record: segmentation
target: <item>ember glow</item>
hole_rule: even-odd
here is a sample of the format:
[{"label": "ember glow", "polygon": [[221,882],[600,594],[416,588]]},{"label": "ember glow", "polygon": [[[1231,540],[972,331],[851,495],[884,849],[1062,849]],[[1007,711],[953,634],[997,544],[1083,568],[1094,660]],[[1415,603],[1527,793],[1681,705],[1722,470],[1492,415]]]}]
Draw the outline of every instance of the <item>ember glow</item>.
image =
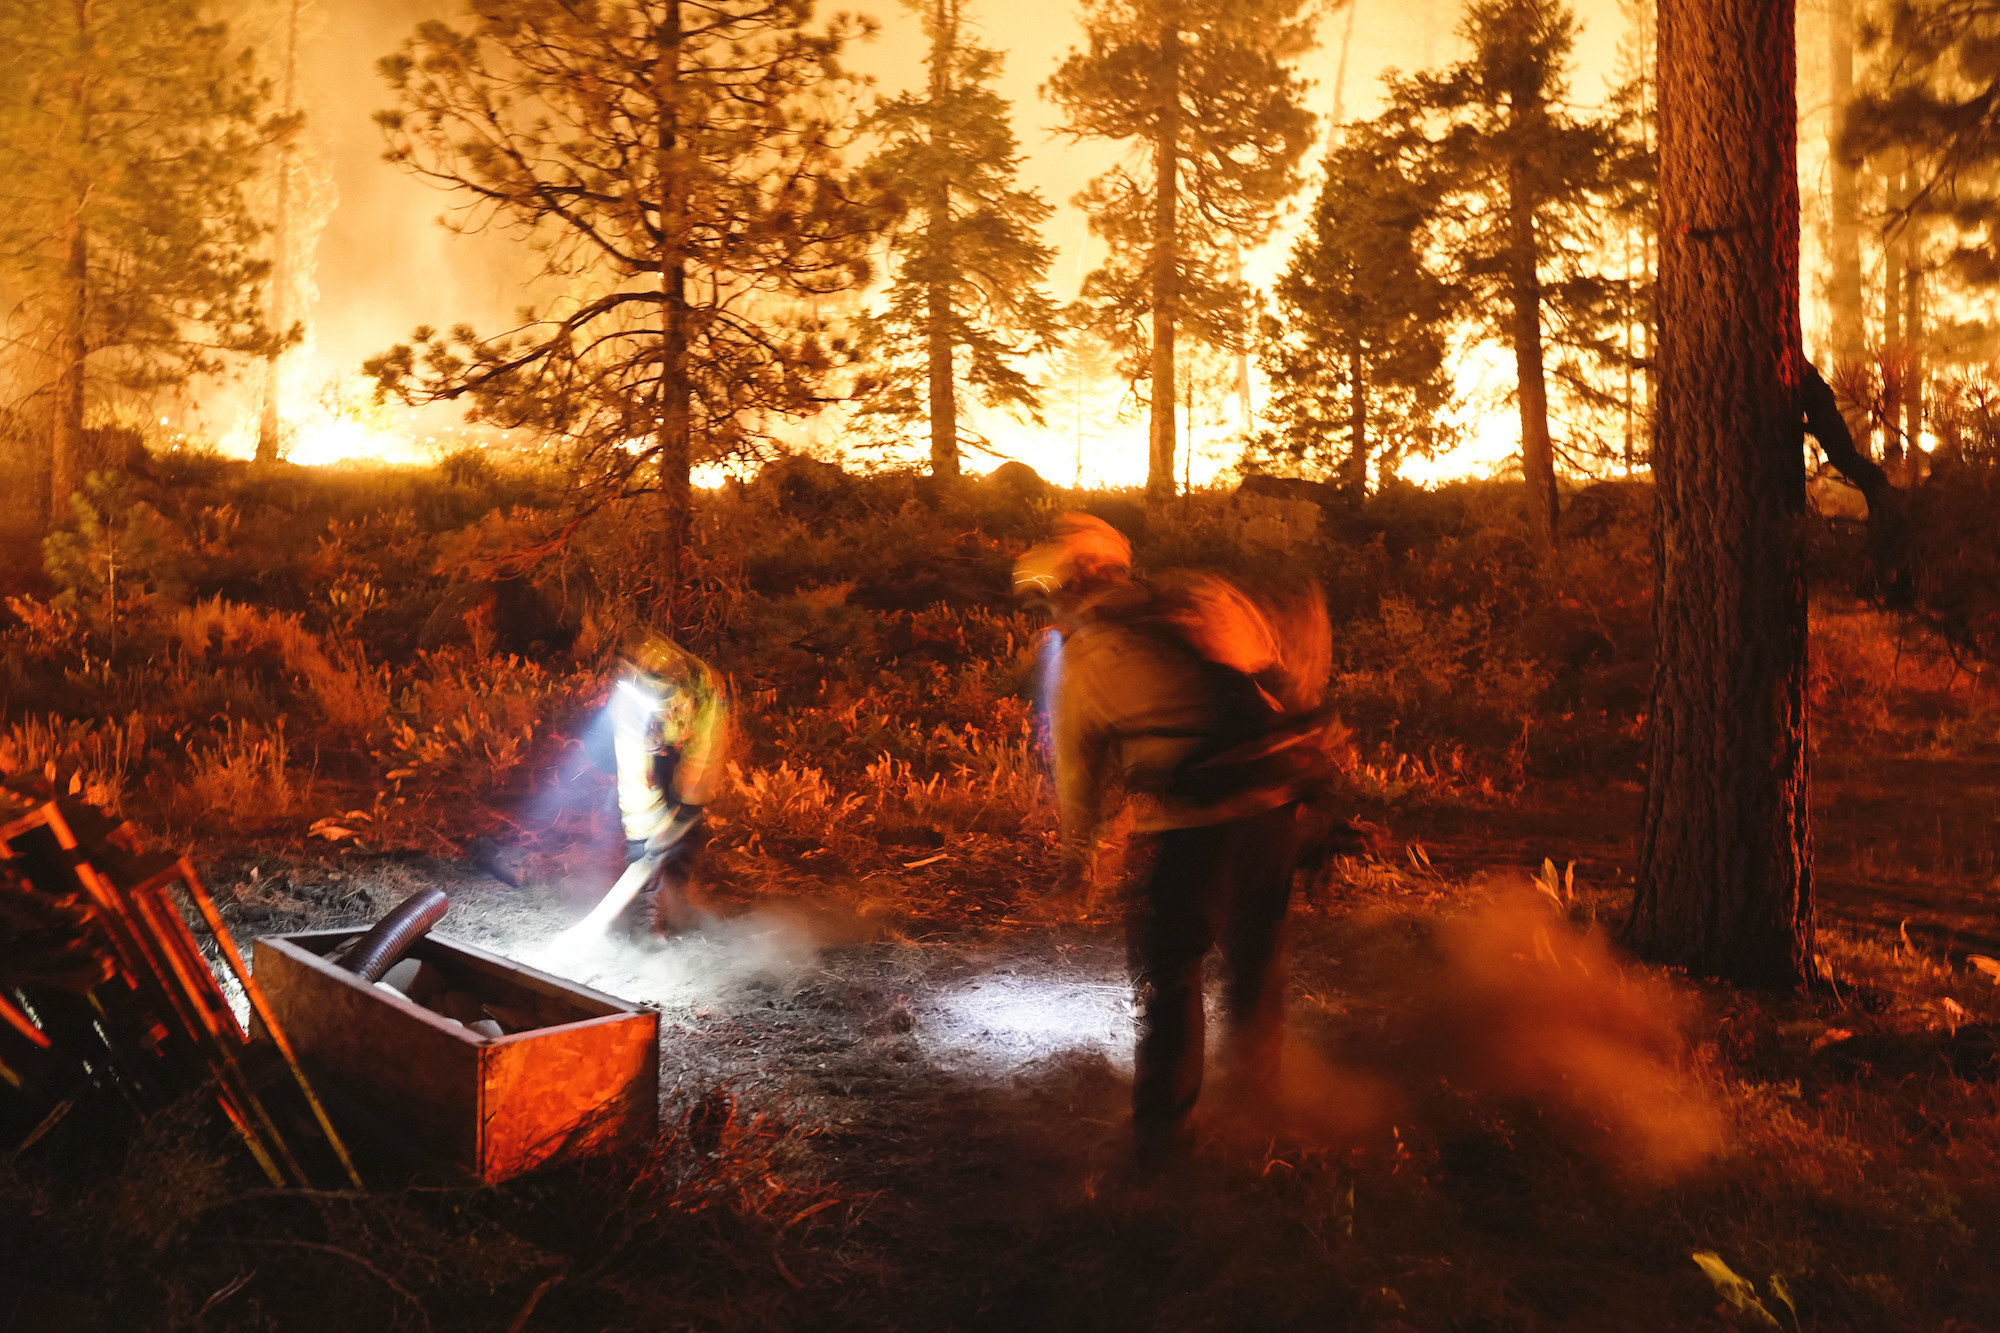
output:
[{"label": "ember glow", "polygon": [[[317,394],[289,387],[280,397],[280,456],[290,463],[312,467],[357,459],[396,465],[426,466],[457,449],[511,441],[511,433],[482,431],[450,418],[375,400],[373,383],[360,375],[335,376],[330,373]],[[260,424],[255,410],[240,410],[214,440],[217,451],[227,457],[252,458],[256,452]],[[189,426],[187,434],[194,435],[198,426]]]}]

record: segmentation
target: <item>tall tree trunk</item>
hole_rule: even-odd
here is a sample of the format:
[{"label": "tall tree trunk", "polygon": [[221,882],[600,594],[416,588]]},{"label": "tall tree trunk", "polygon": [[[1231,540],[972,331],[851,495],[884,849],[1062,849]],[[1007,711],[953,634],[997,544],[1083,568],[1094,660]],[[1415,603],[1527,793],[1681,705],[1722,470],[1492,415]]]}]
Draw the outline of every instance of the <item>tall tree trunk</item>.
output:
[{"label": "tall tree trunk", "polygon": [[1853,74],[1853,0],[1829,0],[1827,20],[1829,40],[1829,255],[1831,271],[1828,291],[1830,314],[1830,348],[1835,361],[1852,363],[1863,357],[1865,342],[1860,237],[1855,169],[1843,161],[1837,145],[1852,94]]},{"label": "tall tree trunk", "polygon": [[1897,170],[1887,180],[1888,199],[1891,216],[1883,231],[1883,292],[1881,365],[1883,402],[1883,458],[1893,474],[1901,466],[1904,455],[1904,402],[1907,391],[1907,335],[1903,323],[1906,301],[1903,285],[1906,275],[1905,239],[1908,229],[1896,216],[1907,201],[1907,175]]},{"label": "tall tree trunk", "polygon": [[1178,186],[1180,106],[1179,73],[1181,34],[1171,22],[1161,35],[1162,103],[1154,146],[1156,188],[1151,283],[1152,308],[1151,389],[1149,408],[1149,463],[1145,494],[1149,503],[1162,503],[1175,495],[1176,434],[1174,412],[1176,400],[1176,322],[1178,310]]},{"label": "tall tree trunk", "polygon": [[[935,477],[954,478],[960,475],[952,329],[950,183],[940,174],[926,202],[926,261],[930,269],[925,291],[931,471]],[[931,136],[935,149],[940,109],[951,90],[950,73],[956,41],[955,15],[951,11],[952,0],[937,0],[934,12],[934,30],[930,64]]]},{"label": "tall tree trunk", "polygon": [[1921,474],[1924,457],[1921,441],[1924,415],[1925,357],[1923,347],[1924,329],[1922,253],[1923,235],[1921,224],[1912,218],[1904,226],[1901,238],[1903,315],[1903,438],[1905,442],[1905,461],[1909,479],[1914,482]]},{"label": "tall tree trunk", "polygon": [[[295,283],[292,226],[292,179],[295,167],[293,138],[288,136],[279,148],[276,170],[276,195],[273,228],[274,247],[269,316],[273,330],[281,335],[285,330]],[[282,353],[275,350],[266,355],[260,399],[259,428],[254,457],[259,463],[276,461],[282,431],[279,398]],[[288,117],[296,112],[297,47],[301,0],[291,0],[288,14],[282,112]]]},{"label": "tall tree trunk", "polygon": [[1240,244],[1231,244],[1230,278],[1237,287],[1242,300],[1240,332],[1241,337],[1235,358],[1234,388],[1238,400],[1240,427],[1247,439],[1253,429],[1254,417],[1249,359],[1249,351],[1252,333],[1252,310],[1243,281]]},{"label": "tall tree trunk", "polygon": [[1509,167],[1509,279],[1521,430],[1523,466],[1533,526],[1544,546],[1553,546],[1557,541],[1558,497],[1550,432],[1540,316],[1541,293],[1538,274],[1534,204],[1521,163]]},{"label": "tall tree trunk", "polygon": [[[1638,306],[1631,294],[1632,288],[1628,285],[1626,305],[1621,323],[1621,332],[1624,344],[1624,363],[1621,369],[1622,379],[1621,394],[1623,425],[1622,458],[1624,472],[1629,476],[1635,469],[1635,434],[1636,404],[1634,400],[1633,369],[1637,345],[1635,326],[1638,320]],[[1632,224],[1628,217],[1622,230],[1623,270],[1628,284],[1637,283],[1632,268]]]},{"label": "tall tree trunk", "polygon": [[682,575],[691,515],[691,428],[686,285],[687,198],[678,131],[678,106],[682,35],[680,0],[670,0],[659,32],[655,84],[659,144],[657,169],[659,197],[662,341],[659,380],[658,470],[661,499],[662,574],[669,592],[670,620],[679,620]]},{"label": "tall tree trunk", "polygon": [[1364,358],[1356,347],[1349,352],[1349,373],[1350,387],[1349,418],[1350,448],[1342,463],[1340,471],[1340,486],[1350,502],[1357,508],[1365,501],[1369,444],[1367,431],[1368,403],[1367,371]]},{"label": "tall tree trunk", "polygon": [[[950,283],[936,275],[926,284],[927,361],[931,472],[938,478],[957,478],[960,474]],[[942,235],[948,215],[948,202],[933,198],[928,225],[933,236]],[[933,246],[933,262],[941,265],[945,259]],[[948,187],[939,185],[935,195],[948,197]]]},{"label": "tall tree trunk", "polygon": [[88,301],[87,234],[82,214],[83,202],[80,190],[65,230],[65,259],[62,282],[63,320],[55,343],[55,385],[50,435],[51,445],[50,489],[48,507],[50,526],[59,526],[68,519],[70,496],[81,487],[83,476]]},{"label": "tall tree trunk", "polygon": [[[49,526],[58,526],[68,518],[70,497],[82,482],[88,339],[88,238],[85,208],[90,193],[87,180],[72,178],[63,239],[64,256],[59,324],[52,340],[54,379],[50,434],[50,470],[47,503]],[[80,79],[69,86],[70,139],[80,151],[88,147],[92,131],[88,89]],[[87,0],[71,0],[75,54],[80,65],[86,63],[94,43]]]},{"label": "tall tree trunk", "polygon": [[1814,912],[1808,796],[1805,586],[1803,576],[1802,348],[1799,321],[1793,0],[1660,0],[1661,150],[1660,396],[1655,451],[1656,664],[1638,894],[1624,932],[1628,944],[1647,957],[1741,984],[1792,986],[1812,974]]}]

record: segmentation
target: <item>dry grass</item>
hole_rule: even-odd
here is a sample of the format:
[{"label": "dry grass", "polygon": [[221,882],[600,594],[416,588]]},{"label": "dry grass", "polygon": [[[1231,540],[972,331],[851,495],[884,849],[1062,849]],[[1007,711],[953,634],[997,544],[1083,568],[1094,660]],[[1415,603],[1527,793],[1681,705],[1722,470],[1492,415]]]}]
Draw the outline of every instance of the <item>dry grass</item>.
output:
[{"label": "dry grass", "polygon": [[[1827,1329],[1979,1328],[2000,1304],[1988,1255],[2000,1212],[1995,987],[1968,955],[2000,957],[1993,904],[1996,689],[1877,616],[1828,601],[1813,618],[1823,938],[1840,990],[1808,998],[1739,995],[1631,966],[1604,943],[1620,914],[1628,832],[1599,813],[1638,777],[1648,637],[1638,534],[1580,538],[1559,563],[1537,563],[1503,511],[1507,493],[1471,488],[1383,514],[1393,541],[1329,549],[1321,566],[1338,622],[1337,700],[1358,734],[1338,799],[1397,832],[1392,858],[1339,861],[1300,914],[1296,1014],[1320,1064],[1291,1125],[1218,1126],[1187,1183],[1159,1191],[1125,1189],[1079,1143],[1117,1120],[1122,1089],[1105,1067],[1037,1066],[1007,1088],[965,1087],[924,1069],[891,1086],[889,1039],[863,1036],[845,1073],[874,1119],[840,1147],[702,1102],[644,1160],[572,1165],[505,1189],[277,1200],[246,1188],[212,1126],[152,1127],[138,1157],[0,1166],[12,1254],[129,1322],[294,1328],[334,1307],[356,1327],[855,1327],[1207,1327],[1690,1328],[1749,1326],[1690,1256],[1713,1252],[1784,1326]],[[441,647],[423,640],[452,578],[442,556],[493,563],[542,524],[460,478],[444,490],[327,517],[305,578],[249,497],[179,522],[178,604],[163,591],[109,625],[91,604],[16,598],[0,647],[0,765],[112,798],[157,828],[201,827],[211,846],[298,850],[315,821],[361,809],[371,847],[457,851],[471,834],[511,828],[559,752],[589,788],[584,722],[610,646],[631,620],[658,612],[643,512],[606,514],[544,580],[577,633],[532,657],[500,651],[491,619]],[[1054,875],[1052,809],[1032,714],[1034,623],[986,600],[1045,514],[922,501],[895,479],[857,488],[833,519],[753,488],[715,500],[698,551],[698,647],[729,673],[746,738],[706,862],[714,891],[733,906],[786,897],[865,919],[881,959],[952,956],[951,949],[1116,947],[1090,932],[1047,935],[1021,920]],[[1142,558],[1214,561],[1275,578],[1285,560],[1232,549],[1213,503],[1199,497],[1141,544]],[[737,1033],[798,1090],[834,1055],[821,1023]],[[1482,866],[1548,856],[1547,911],[1489,910]],[[221,595],[262,563],[328,595],[299,605],[272,579],[268,606]],[[303,919],[329,909],[293,881],[272,876],[241,902]],[[866,1022],[887,1031],[912,1012],[895,982]]]}]

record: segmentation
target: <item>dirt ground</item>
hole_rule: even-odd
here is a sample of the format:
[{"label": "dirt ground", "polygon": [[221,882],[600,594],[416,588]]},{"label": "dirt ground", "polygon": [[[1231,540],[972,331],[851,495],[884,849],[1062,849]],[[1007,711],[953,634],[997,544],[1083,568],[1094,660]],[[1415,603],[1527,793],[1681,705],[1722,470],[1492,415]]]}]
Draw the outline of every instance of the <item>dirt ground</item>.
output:
[{"label": "dirt ground", "polygon": [[[837,1228],[770,1260],[787,1299],[765,1326],[937,1329],[1106,1328],[1716,1327],[1714,1294],[1666,1232],[1609,1229],[1522,1198],[1521,1143],[1487,1143],[1479,1129],[1434,1138],[1445,1170],[1398,1177],[1402,1133],[1374,1099],[1376,1080],[1337,1072],[1375,1066],[1400,1010],[1421,1002],[1432,922],[1492,871],[1574,863],[1577,914],[1616,919],[1629,895],[1639,791],[1629,786],[1545,794],[1538,802],[1409,812],[1397,820],[1398,864],[1350,862],[1302,895],[1292,923],[1291,1015],[1298,1050],[1318,1080],[1283,1114],[1235,1115],[1224,1087],[1203,1100],[1201,1148],[1189,1170],[1160,1183],[1131,1180],[1123,1158],[1132,1037],[1122,942],[1113,914],[1057,926],[1028,920],[1039,885],[997,886],[983,925],[847,915],[813,902],[722,901],[709,928],[644,950],[607,944],[582,954],[551,952],[556,934],[585,911],[616,863],[586,856],[553,883],[506,884],[470,861],[330,855],[315,866],[223,862],[212,876],[232,897],[241,934],[367,919],[425,883],[441,884],[453,903],[439,932],[578,980],[662,1014],[662,1112],[670,1120],[720,1088],[743,1116],[761,1116],[796,1131],[795,1163],[839,1199]],[[1957,952],[1995,948],[1989,849],[1960,844],[1952,875],[1903,846],[1867,858],[1853,836],[1871,803],[1933,801],[1970,831],[1997,800],[1994,764],[1900,788],[1822,782],[1822,817],[1841,831],[1821,872],[1824,918],[1858,932],[1904,931]],[[1421,1176],[1445,1181],[1453,1218],[1479,1232],[1480,1252],[1454,1263],[1449,1235],[1428,1234]],[[565,1311],[558,1293],[540,1314],[552,1326],[589,1326],[591,1311]],[[1610,1171],[1582,1188],[1617,1195],[1631,1186]],[[1882,826],[1911,827],[1909,810],[1874,811]],[[1467,1304],[1493,1311],[1488,1324],[1466,1323]]]}]

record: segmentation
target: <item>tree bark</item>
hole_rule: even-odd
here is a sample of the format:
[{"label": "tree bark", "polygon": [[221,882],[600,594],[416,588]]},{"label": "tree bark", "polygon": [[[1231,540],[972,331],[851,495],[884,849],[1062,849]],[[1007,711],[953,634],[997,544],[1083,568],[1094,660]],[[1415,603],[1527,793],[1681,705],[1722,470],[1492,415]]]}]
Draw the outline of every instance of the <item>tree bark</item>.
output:
[{"label": "tree bark", "polygon": [[1624,938],[1641,955],[1741,984],[1794,987],[1812,975],[1814,914],[1808,793],[1802,436],[1803,362],[1799,321],[1793,0],[1660,0],[1661,142],[1660,395],[1655,459],[1656,662],[1639,886]]},{"label": "tree bark", "polygon": [[1903,270],[1902,284],[1903,308],[1902,331],[1904,350],[1903,363],[1902,432],[1908,481],[1913,482],[1920,477],[1924,463],[1924,453],[1921,441],[1924,415],[1925,360],[1922,343],[1924,332],[1922,256],[1923,238],[1921,224],[1910,218],[1903,226],[1900,242]]},{"label": "tree bark", "polygon": [[1341,465],[1340,486],[1351,504],[1358,507],[1365,501],[1369,443],[1367,433],[1368,401],[1367,371],[1363,355],[1358,348],[1349,351],[1350,402],[1349,412],[1350,448]]},{"label": "tree bark", "polygon": [[1883,231],[1883,293],[1881,370],[1882,374],[1883,420],[1882,456],[1893,471],[1901,468],[1904,455],[1904,400],[1907,389],[1907,346],[1903,320],[1905,301],[1902,284],[1905,276],[1904,239],[1908,229],[1895,218],[1907,201],[1906,176],[1900,172],[1890,173],[1886,185],[1891,216]]},{"label": "tree bark", "polygon": [[[934,477],[955,478],[960,475],[950,279],[950,185],[940,174],[926,202],[926,258],[931,270],[926,287],[927,361],[931,469]],[[955,50],[956,26],[949,11],[950,0],[937,0],[930,77],[932,148],[937,149],[939,110],[950,91],[950,69]]]},{"label": "tree bark", "polygon": [[[72,178],[65,229],[60,321],[52,341],[54,379],[50,434],[50,467],[47,509],[49,526],[59,526],[68,519],[70,497],[82,482],[88,341],[88,231],[84,213],[89,193],[87,180]],[[78,80],[69,89],[72,139],[80,152],[88,146],[92,130],[87,88]],[[89,54],[93,38],[87,0],[72,0],[74,35],[79,63]]]},{"label": "tree bark", "polygon": [[1844,162],[1837,148],[1846,110],[1853,93],[1853,26],[1852,0],[1828,0],[1829,61],[1829,256],[1831,269],[1829,292],[1831,353],[1836,362],[1852,363],[1863,357],[1865,344],[1859,221],[1855,168]]},{"label": "tree bark", "polygon": [[657,168],[659,196],[662,342],[659,381],[658,469],[662,503],[662,573],[669,592],[669,621],[677,620],[691,511],[691,427],[686,286],[687,197],[680,160],[677,104],[682,38],[681,0],[669,0],[659,33],[655,88],[659,143]]},{"label": "tree bark", "polygon": [[[295,280],[292,229],[292,178],[294,170],[294,140],[288,135],[278,151],[270,309],[273,331],[283,335]],[[258,435],[254,456],[257,462],[273,462],[277,459],[282,430],[279,398],[282,352],[274,350],[266,355],[261,394]],[[288,117],[296,112],[297,41],[301,0],[293,0],[289,7],[282,112]]]},{"label": "tree bark", "polygon": [[1508,203],[1510,291],[1524,470],[1533,527],[1543,544],[1552,548],[1557,542],[1558,500],[1548,408],[1540,317],[1541,293],[1536,262],[1535,202],[1525,179],[1524,163],[1510,163]]},{"label": "tree bark", "polygon": [[1177,220],[1180,110],[1179,70],[1181,34],[1171,21],[1161,34],[1161,109],[1154,146],[1156,177],[1154,248],[1151,260],[1152,311],[1151,386],[1149,409],[1149,462],[1146,492],[1148,503],[1161,503],[1175,495],[1176,431],[1175,427],[1176,381],[1175,345],[1178,296],[1178,243]]},{"label": "tree bark", "polygon": [[55,345],[56,372],[51,430],[51,460],[48,511],[51,528],[68,520],[70,498],[83,481],[83,434],[85,422],[88,296],[87,239],[80,193],[66,228],[62,324]]}]

